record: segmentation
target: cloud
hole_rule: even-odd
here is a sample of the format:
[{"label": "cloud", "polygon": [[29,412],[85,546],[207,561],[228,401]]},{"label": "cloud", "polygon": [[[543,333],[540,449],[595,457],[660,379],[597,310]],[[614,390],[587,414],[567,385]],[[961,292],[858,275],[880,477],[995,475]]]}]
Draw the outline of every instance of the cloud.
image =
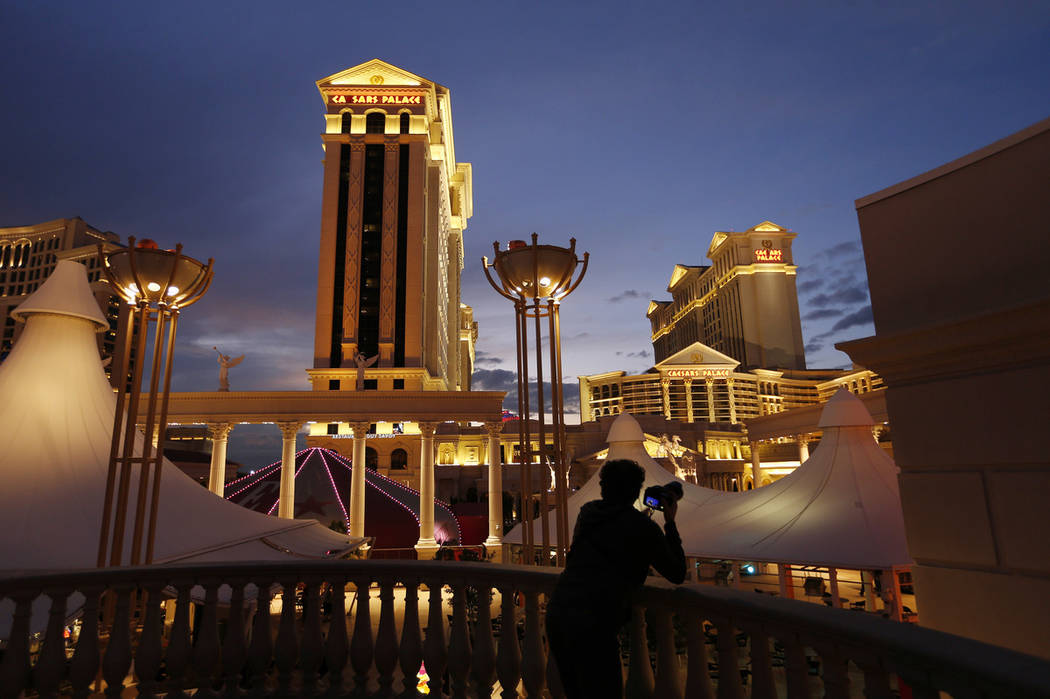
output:
[{"label": "cloud", "polygon": [[808,313],[803,316],[803,320],[817,320],[838,317],[845,313],[844,309],[832,308],[819,308]]},{"label": "cloud", "polygon": [[830,332],[835,332],[862,325],[873,323],[872,307],[868,305],[842,318],[833,325]]},{"label": "cloud", "polygon": [[[505,409],[517,412],[518,406],[517,374],[508,370],[498,369],[476,369],[472,376],[472,390],[503,391],[508,392],[502,404]],[[563,402],[564,410],[567,415],[578,414],[580,407],[578,382],[563,381]],[[530,406],[534,413],[538,396],[537,385],[534,380],[529,386],[529,396]],[[545,381],[543,385],[545,406],[550,406],[551,384]]]},{"label": "cloud", "polygon": [[647,298],[650,296],[649,292],[642,292],[632,289],[627,289],[619,294],[608,299],[608,302],[612,303],[616,303],[624,300],[631,299]]},{"label": "cloud", "polygon": [[799,283],[797,287],[799,293],[806,294],[818,290],[824,283],[824,279],[820,278],[816,278]]},{"label": "cloud", "polygon": [[847,241],[833,246],[823,251],[823,254],[830,259],[835,259],[852,253],[859,252],[861,248],[859,241]]},{"label": "cloud", "polygon": [[865,289],[860,287],[848,287],[833,293],[820,293],[808,300],[808,305],[820,308],[824,308],[837,305],[849,305],[864,302],[868,300],[868,295]]},{"label": "cloud", "polygon": [[642,350],[640,351],[623,353],[625,352],[619,351],[615,352],[615,355],[636,358],[647,358],[651,356],[651,352],[647,350]]},{"label": "cloud", "polygon": [[806,344],[804,348],[806,353],[814,353],[818,352],[823,349],[824,346],[823,343],[814,341]]},{"label": "cloud", "polygon": [[475,365],[485,364],[498,365],[503,363],[503,359],[499,357],[483,351],[476,351],[475,356]]}]

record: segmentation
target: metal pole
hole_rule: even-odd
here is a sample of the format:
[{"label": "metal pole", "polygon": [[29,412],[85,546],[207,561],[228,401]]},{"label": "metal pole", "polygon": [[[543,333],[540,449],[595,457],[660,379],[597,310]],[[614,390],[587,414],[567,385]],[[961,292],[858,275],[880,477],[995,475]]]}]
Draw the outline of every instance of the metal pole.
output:
[{"label": "metal pole", "polygon": [[[163,310],[158,309],[151,365],[151,381],[148,397],[146,417],[143,427],[144,438],[140,464],[138,490],[130,556],[130,565],[139,565],[147,501],[147,493],[149,486],[149,462],[152,454],[154,431],[156,427],[157,399],[160,377],[165,319]],[[163,436],[158,434],[158,445]]]},{"label": "metal pole", "polygon": [[560,335],[558,304],[553,300],[548,300],[550,364],[552,391],[551,399],[552,407],[552,429],[554,446],[555,494],[557,545],[556,549],[558,566],[564,566],[566,552],[569,546],[567,526],[566,468],[565,460],[563,399],[561,370]]},{"label": "metal pole", "polygon": [[522,496],[523,554],[527,565],[534,564],[533,556],[532,499],[530,431],[529,427],[530,413],[528,390],[528,358],[527,319],[524,300],[516,303],[518,373],[520,469]]},{"label": "metal pole", "polygon": [[[145,564],[153,563],[153,558],[163,461],[163,440],[159,440],[156,452],[153,473],[153,487],[146,544]],[[169,404],[174,348],[179,310],[169,311],[171,317],[166,345],[166,352],[164,376],[164,382],[159,423],[160,430],[166,428]]]},{"label": "metal pole", "polygon": [[549,459],[547,455],[544,412],[545,406],[543,383],[541,318],[541,306],[538,300],[534,304],[535,318],[535,342],[537,373],[537,401],[538,441],[541,467],[540,496],[542,551],[542,565],[546,566],[550,565],[550,550],[551,544],[550,533],[548,488],[546,484]]}]

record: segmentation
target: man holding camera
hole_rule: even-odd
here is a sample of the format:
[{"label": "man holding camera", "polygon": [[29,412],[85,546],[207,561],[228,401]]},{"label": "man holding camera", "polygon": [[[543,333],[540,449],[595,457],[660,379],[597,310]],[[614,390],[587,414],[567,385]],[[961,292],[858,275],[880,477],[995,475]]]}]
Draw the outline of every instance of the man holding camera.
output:
[{"label": "man holding camera", "polygon": [[635,461],[620,459],[607,462],[600,471],[601,499],[586,503],[579,513],[565,567],[547,607],[547,635],[550,648],[555,658],[566,696],[570,699],[587,697],[614,698],[622,696],[622,669],[617,634],[630,617],[631,596],[644,582],[651,566],[671,582],[678,584],[685,579],[686,565],[680,537],[674,522],[681,490],[667,489],[650,501],[658,508],[663,507],[664,531],[648,516],[635,508],[646,473]]}]

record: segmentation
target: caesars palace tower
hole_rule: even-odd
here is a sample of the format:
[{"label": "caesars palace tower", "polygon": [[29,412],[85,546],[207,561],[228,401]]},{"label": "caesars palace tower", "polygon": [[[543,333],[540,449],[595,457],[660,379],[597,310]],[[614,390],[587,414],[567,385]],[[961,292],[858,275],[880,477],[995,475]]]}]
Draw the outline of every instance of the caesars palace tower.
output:
[{"label": "caesars palace tower", "polygon": [[366,364],[364,391],[469,391],[477,332],[470,307],[460,303],[460,277],[463,266],[463,232],[472,213],[471,164],[455,162],[449,89],[379,60],[371,60],[320,80],[317,84],[325,104],[324,173],[313,370],[308,370],[314,390],[357,390],[358,363]]}]

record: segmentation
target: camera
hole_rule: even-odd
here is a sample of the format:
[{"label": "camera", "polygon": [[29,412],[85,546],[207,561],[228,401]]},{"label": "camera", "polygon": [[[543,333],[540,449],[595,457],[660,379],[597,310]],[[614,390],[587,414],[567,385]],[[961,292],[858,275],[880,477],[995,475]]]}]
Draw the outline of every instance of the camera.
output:
[{"label": "camera", "polygon": [[669,502],[676,502],[682,498],[684,493],[681,483],[676,481],[672,481],[666,485],[654,485],[645,489],[643,499],[644,505],[654,510],[663,511]]}]

